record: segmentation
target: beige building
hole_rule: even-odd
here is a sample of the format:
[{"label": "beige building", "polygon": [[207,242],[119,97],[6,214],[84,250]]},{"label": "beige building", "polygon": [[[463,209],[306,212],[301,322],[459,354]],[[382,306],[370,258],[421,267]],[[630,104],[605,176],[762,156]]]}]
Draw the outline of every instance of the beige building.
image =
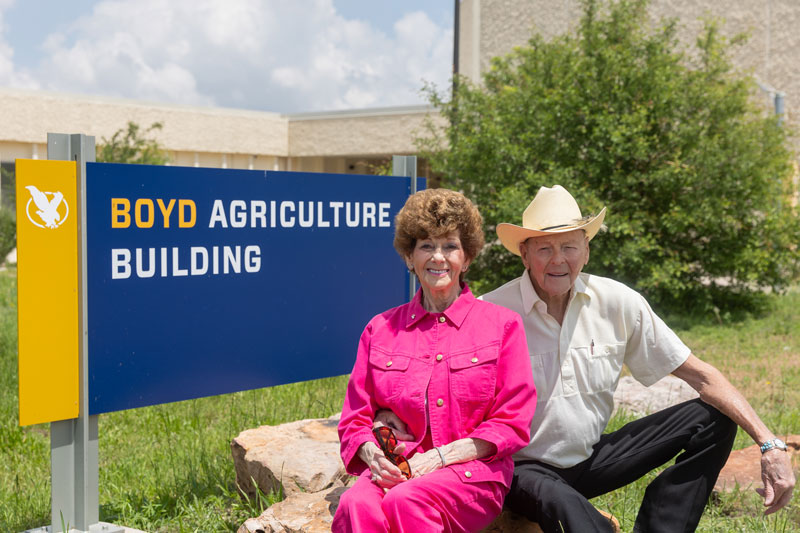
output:
[{"label": "beige building", "polygon": [[[414,138],[423,133],[423,122],[428,115],[439,121],[433,109],[425,106],[297,114],[288,115],[246,110],[181,106],[108,98],[0,89],[0,159],[7,170],[16,158],[46,158],[46,133],[88,133],[100,143],[132,121],[144,127],[160,121],[164,128],[153,135],[168,150],[171,165],[370,174],[392,155],[415,154]],[[800,3],[796,0],[651,0],[652,17],[679,17],[683,42],[693,42],[702,26],[701,18],[709,15],[723,20],[723,34],[750,33],[750,40],[737,50],[734,60],[739,67],[754,73],[766,89],[772,87],[784,93],[789,122],[796,123],[791,113],[794,103],[800,101],[800,28]],[[526,43],[533,30],[548,38],[572,29],[580,18],[579,0],[460,0],[459,9],[457,71],[477,81],[492,57],[509,52],[515,46]],[[422,160],[417,174],[424,176],[431,174]],[[772,97],[765,89],[764,98]]]},{"label": "beige building", "polygon": [[46,158],[46,133],[82,133],[95,136],[98,145],[132,121],[145,128],[158,121],[164,127],[151,133],[168,151],[171,164],[184,166],[350,173],[368,173],[371,165],[381,165],[391,155],[413,154],[416,150],[413,142],[431,108],[424,106],[297,114],[290,115],[234,109],[192,107],[107,98],[2,89],[0,95],[0,158],[5,164],[17,158]]},{"label": "beige building", "polygon": [[[423,131],[423,122],[434,110],[426,106],[416,106],[288,115],[247,110],[182,106],[110,98],[0,89],[0,160],[5,170],[10,172],[17,158],[47,159],[47,133],[82,133],[94,136],[98,145],[132,121],[145,128],[158,121],[164,128],[149,133],[167,150],[171,165],[203,167],[364,174],[374,173],[389,162],[392,155],[409,155],[417,152],[413,141]],[[0,191],[2,204],[9,207],[13,201],[13,185],[6,179]],[[419,160],[418,175],[427,176],[429,172],[425,161]]]},{"label": "beige building", "polygon": [[[749,34],[749,39],[734,51],[733,59],[736,66],[746,72],[753,73],[763,88],[763,96],[772,104],[771,89],[785,94],[785,108],[789,121],[796,125],[798,119],[791,114],[800,98],[800,2],[795,0],[650,0],[650,14],[652,19],[675,18],[679,23],[679,35],[682,42],[693,45],[703,26],[703,20],[709,18],[719,20],[722,34],[729,37],[742,33]],[[473,80],[478,80],[482,72],[486,70],[492,57],[509,53],[514,46],[524,45],[534,31],[547,39],[574,29],[581,16],[580,0],[460,0],[458,64],[459,72]]]}]

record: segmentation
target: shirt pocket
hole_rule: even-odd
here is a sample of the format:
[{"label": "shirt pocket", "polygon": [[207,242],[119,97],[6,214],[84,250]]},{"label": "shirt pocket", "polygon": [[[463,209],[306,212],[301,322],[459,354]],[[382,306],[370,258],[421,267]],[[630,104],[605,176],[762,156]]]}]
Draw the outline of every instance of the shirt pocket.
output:
[{"label": "shirt pocket", "polygon": [[407,377],[407,372],[410,360],[410,356],[387,352],[378,347],[371,347],[369,357],[369,373],[372,383],[374,400],[381,406],[389,407],[405,388]]},{"label": "shirt pocket", "polygon": [[497,376],[497,365],[499,353],[499,346],[494,345],[481,348],[472,351],[451,356],[449,360],[451,387],[455,401],[459,404],[463,421],[475,419],[477,414],[481,415],[476,421],[482,420],[482,416],[494,395]]},{"label": "shirt pocket", "polygon": [[595,393],[612,390],[621,372],[625,346],[624,344],[597,344],[593,346],[583,347],[577,347],[570,350],[575,367],[576,378],[578,389],[583,392]]}]

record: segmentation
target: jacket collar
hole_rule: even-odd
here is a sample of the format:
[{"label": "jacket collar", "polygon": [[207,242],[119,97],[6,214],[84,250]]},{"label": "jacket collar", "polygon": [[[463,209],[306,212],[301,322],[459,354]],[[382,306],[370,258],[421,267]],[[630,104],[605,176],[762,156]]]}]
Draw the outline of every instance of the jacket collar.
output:
[{"label": "jacket collar", "polygon": [[[466,283],[465,283],[458,297],[445,311],[441,313],[450,322],[458,328],[460,328],[476,300],[474,296]],[[426,310],[422,305],[422,289],[420,288],[415,295],[407,307],[406,316],[406,328],[410,328],[428,314],[433,314]]]}]

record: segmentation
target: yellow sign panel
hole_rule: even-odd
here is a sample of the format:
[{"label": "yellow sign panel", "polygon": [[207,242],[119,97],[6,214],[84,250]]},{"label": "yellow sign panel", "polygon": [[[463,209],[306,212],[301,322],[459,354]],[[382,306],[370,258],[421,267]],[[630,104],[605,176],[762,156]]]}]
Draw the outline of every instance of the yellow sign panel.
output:
[{"label": "yellow sign panel", "polygon": [[78,255],[79,218],[76,177],[76,163],[71,161],[16,160],[18,286],[19,376],[19,412],[20,426],[76,418],[79,413],[79,288]]}]

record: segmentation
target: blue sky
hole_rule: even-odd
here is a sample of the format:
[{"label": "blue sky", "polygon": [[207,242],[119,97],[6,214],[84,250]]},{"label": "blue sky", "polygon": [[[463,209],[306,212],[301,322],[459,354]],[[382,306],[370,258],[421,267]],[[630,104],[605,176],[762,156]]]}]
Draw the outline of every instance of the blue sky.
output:
[{"label": "blue sky", "polygon": [[231,107],[288,113],[420,104],[425,102],[418,92],[426,81],[446,90],[452,70],[453,0],[151,0],[0,0],[0,87],[118,97],[179,104]]}]

